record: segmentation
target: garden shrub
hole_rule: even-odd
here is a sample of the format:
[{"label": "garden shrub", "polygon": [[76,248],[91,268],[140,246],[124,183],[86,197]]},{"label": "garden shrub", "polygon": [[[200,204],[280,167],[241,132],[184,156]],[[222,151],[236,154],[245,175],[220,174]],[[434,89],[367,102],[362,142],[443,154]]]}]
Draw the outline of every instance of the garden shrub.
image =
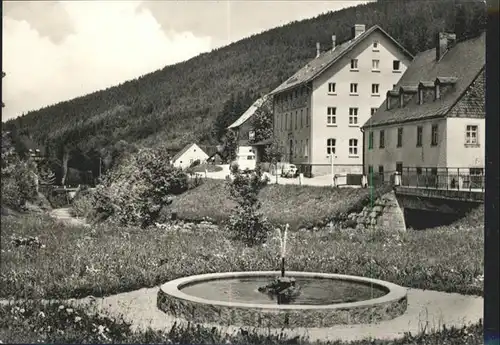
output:
[{"label": "garden shrub", "polygon": [[8,207],[18,210],[24,209],[27,202],[31,202],[36,200],[38,196],[37,189],[37,185],[36,164],[30,159],[23,160],[15,153],[7,137],[2,134],[2,155],[1,178],[1,204]]},{"label": "garden shrub", "polygon": [[257,244],[263,243],[267,238],[268,233],[271,227],[268,221],[262,215],[259,211],[261,204],[258,199],[258,195],[261,189],[267,185],[268,179],[263,177],[262,173],[259,167],[253,173],[242,173],[236,165],[231,168],[232,178],[228,179],[230,196],[237,204],[229,218],[227,224],[227,228],[234,234],[235,238],[242,240],[244,243],[250,246]]},{"label": "garden shrub", "polygon": [[185,192],[189,187],[187,174],[180,169],[168,164],[168,155],[164,150],[154,149],[141,149],[137,154],[127,157],[118,167],[107,174],[100,185],[96,186],[94,201],[96,214],[100,220],[110,219],[123,224],[147,226],[153,224],[159,216],[161,208],[170,204],[173,196]]}]

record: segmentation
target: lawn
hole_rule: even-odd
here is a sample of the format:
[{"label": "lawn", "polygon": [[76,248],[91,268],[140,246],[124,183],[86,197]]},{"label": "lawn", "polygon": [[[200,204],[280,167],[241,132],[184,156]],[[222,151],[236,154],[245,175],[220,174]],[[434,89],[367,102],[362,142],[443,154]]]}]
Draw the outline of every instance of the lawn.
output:
[{"label": "lawn", "polygon": [[[263,246],[248,248],[230,239],[229,233],[207,223],[170,225],[166,228],[152,227],[145,229],[133,227],[127,228],[103,224],[85,228],[69,228],[43,217],[33,215],[22,218],[2,217],[0,298],[25,297],[63,298],[106,295],[153,286],[179,277],[196,274],[227,271],[270,270],[278,269],[279,240],[274,236]],[[409,287],[459,293],[482,295],[483,287],[480,277],[483,273],[483,221],[475,221],[482,218],[483,210],[478,210],[468,218],[454,225],[428,231],[410,231],[402,234],[389,231],[327,229],[315,231],[303,230],[289,233],[287,269],[292,270],[350,274],[382,279]],[[16,246],[10,239],[37,236],[41,246]],[[280,200],[267,189],[269,200]],[[272,212],[268,201],[267,212]]]},{"label": "lawn", "polygon": [[[353,210],[361,210],[369,201],[371,197],[375,198],[382,193],[383,189],[377,190],[371,195],[370,189],[339,188],[289,185],[278,185],[272,184],[265,187],[260,193],[259,198],[262,204],[261,212],[274,224],[290,224],[292,229],[325,224],[334,219]],[[229,194],[225,180],[206,179],[203,184],[177,197],[173,203],[172,209],[178,213],[178,218],[193,221],[209,218],[219,223],[227,219],[235,206],[234,202],[229,199]]]},{"label": "lawn", "polygon": [[192,168],[189,169],[193,171],[193,172],[202,173],[203,173],[206,171],[210,173],[211,172],[218,172],[223,170],[222,167],[216,165],[210,164],[200,164],[202,165],[198,165]]},{"label": "lawn", "polygon": [[78,343],[101,343],[144,344],[150,343],[163,344],[262,344],[343,345],[433,345],[438,344],[461,345],[476,345],[483,344],[483,327],[480,323],[458,329],[449,329],[429,334],[411,335],[405,335],[403,339],[394,341],[372,340],[366,340],[347,343],[338,341],[310,342],[305,338],[288,339],[284,336],[276,335],[264,335],[249,331],[246,335],[241,332],[231,335],[214,328],[208,328],[197,325],[185,325],[175,326],[162,332],[153,330],[139,331],[133,331],[129,324],[121,320],[115,320],[78,307],[56,304],[44,305],[38,302],[33,302],[0,307],[0,343],[61,343],[65,344]]}]

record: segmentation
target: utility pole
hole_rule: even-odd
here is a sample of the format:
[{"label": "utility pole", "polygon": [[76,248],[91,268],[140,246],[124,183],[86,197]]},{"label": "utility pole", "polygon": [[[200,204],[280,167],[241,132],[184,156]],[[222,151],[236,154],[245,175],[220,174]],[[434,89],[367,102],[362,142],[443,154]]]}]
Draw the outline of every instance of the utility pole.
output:
[{"label": "utility pole", "polygon": [[[6,73],[2,71],[2,80],[6,75]],[[5,105],[2,101],[2,108],[6,106]]]},{"label": "utility pole", "polygon": [[332,179],[331,186],[334,187],[335,187],[335,182],[334,165],[334,158],[333,147],[330,156],[331,174]]}]

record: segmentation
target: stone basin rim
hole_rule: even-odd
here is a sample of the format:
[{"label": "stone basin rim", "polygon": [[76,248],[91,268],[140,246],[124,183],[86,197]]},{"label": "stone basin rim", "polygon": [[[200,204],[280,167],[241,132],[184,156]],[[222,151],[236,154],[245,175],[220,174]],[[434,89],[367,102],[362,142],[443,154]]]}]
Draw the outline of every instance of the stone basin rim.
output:
[{"label": "stone basin rim", "polygon": [[342,281],[348,281],[367,285],[372,284],[389,292],[380,297],[361,301],[345,303],[318,305],[289,305],[267,304],[252,303],[230,302],[206,299],[187,294],[181,291],[182,286],[222,279],[262,277],[273,277],[281,275],[281,271],[246,271],[244,272],[228,272],[203,274],[184,277],[173,280],[161,285],[160,290],[164,293],[173,297],[195,303],[235,308],[246,308],[268,310],[335,310],[375,306],[401,300],[407,296],[407,289],[401,286],[386,281],[358,276],[338,274],[310,272],[287,271],[286,276],[290,277],[313,278],[337,280]]}]

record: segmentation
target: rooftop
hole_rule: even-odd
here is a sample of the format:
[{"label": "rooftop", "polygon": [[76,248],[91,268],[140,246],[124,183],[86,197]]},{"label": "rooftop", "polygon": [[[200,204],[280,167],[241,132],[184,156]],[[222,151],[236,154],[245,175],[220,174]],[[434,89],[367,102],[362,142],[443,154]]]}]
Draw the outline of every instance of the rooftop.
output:
[{"label": "rooftop", "polygon": [[[364,124],[363,128],[424,119],[434,117],[445,116],[461,98],[484,69],[485,63],[485,33],[478,37],[458,42],[449,49],[440,60],[436,62],[436,48],[431,49],[418,54],[408,68],[394,89],[399,90],[401,86],[415,88],[420,84],[424,87],[434,87],[435,82],[442,84],[453,84],[454,86],[439,99],[421,104],[413,100],[403,107],[396,107],[388,110],[383,104],[374,115]],[[417,93],[412,97],[418,97]]]},{"label": "rooftop", "polygon": [[228,129],[236,128],[240,126],[248,120],[265,102],[268,98],[269,97],[268,95],[264,95],[252,104],[236,121],[229,126],[228,125]]},{"label": "rooftop", "polygon": [[380,31],[398,46],[411,58],[414,58],[411,54],[378,25],[375,25],[370,28],[355,38],[342,43],[336,46],[335,49],[330,49],[322,53],[317,57],[312,60],[287,80],[271,92],[270,95],[273,95],[285,91],[301,84],[306,83],[314,79],[355,47],[359,43],[369,36],[375,31]]}]

